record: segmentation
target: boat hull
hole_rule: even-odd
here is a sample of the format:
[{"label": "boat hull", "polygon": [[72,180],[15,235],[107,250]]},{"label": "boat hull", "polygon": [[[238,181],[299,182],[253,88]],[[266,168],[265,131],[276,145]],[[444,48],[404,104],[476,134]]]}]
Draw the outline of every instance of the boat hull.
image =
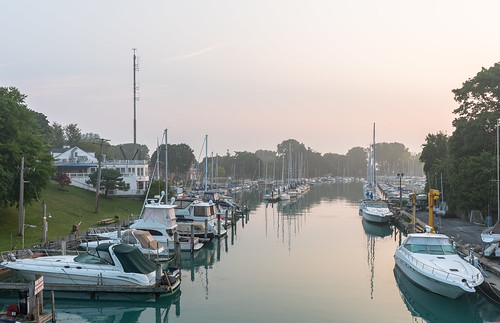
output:
[{"label": "boat hull", "polygon": [[36,275],[44,275],[44,283],[51,284],[91,285],[126,285],[145,286],[154,285],[155,281],[155,277],[154,273],[149,274],[127,273],[125,274],[117,270],[113,270],[112,266],[101,266],[97,265],[85,266],[72,262],[73,256],[61,256],[59,261],[50,263],[45,261],[42,257],[34,259],[22,259],[15,262],[2,264],[8,268],[15,270],[20,275],[28,280],[35,279]]},{"label": "boat hull", "polygon": [[368,221],[372,222],[381,223],[388,223],[392,219],[392,215],[382,215],[370,212],[365,208],[361,210],[363,218]]},{"label": "boat hull", "polygon": [[472,293],[476,290],[472,287],[467,287],[442,279],[437,279],[419,270],[400,253],[402,252],[397,249],[394,258],[397,266],[410,281],[434,293],[450,298],[455,299],[468,292]]}]

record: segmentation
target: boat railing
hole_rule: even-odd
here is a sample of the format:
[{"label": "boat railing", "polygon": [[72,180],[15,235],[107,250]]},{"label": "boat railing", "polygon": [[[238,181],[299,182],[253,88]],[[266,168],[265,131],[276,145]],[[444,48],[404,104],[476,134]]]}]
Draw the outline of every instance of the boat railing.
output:
[{"label": "boat railing", "polygon": [[464,275],[457,274],[451,273],[445,271],[428,265],[417,259],[408,251],[403,248],[407,256],[408,260],[410,260],[416,267],[437,277],[440,277],[447,280],[451,280],[462,283],[465,278],[467,283],[467,278],[474,281],[479,281],[481,274],[472,275],[468,277]]}]

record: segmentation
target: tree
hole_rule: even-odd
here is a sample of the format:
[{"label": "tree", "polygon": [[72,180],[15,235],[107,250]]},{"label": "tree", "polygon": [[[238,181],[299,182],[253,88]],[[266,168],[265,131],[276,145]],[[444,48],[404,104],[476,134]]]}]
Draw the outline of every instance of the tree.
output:
[{"label": "tree", "polygon": [[51,126],[50,138],[48,144],[50,148],[61,148],[65,145],[64,130],[64,129],[61,124],[54,122],[53,122]]},{"label": "tree", "polygon": [[67,174],[63,172],[57,172],[54,177],[54,181],[55,181],[61,186],[61,190],[65,189],[64,188],[64,186],[69,185],[71,184],[71,180]]},{"label": "tree", "polygon": [[[186,174],[189,170],[191,166],[196,160],[193,151],[187,144],[182,143],[180,144],[168,144],[168,167],[169,177],[178,180],[184,178]],[[165,178],[164,171],[165,173],[165,145],[161,144],[159,151],[159,157],[160,165],[157,166],[161,168],[160,169],[161,178]],[[149,168],[153,170],[157,160],[157,149],[152,155],[150,162]]]},{"label": "tree", "polygon": [[424,163],[424,172],[428,173],[436,162],[443,161],[446,157],[448,153],[447,145],[448,143],[448,136],[442,132],[438,132],[437,134],[427,134],[425,141],[427,142],[422,145],[423,147],[422,152],[420,156],[420,161]]},{"label": "tree", "polygon": [[347,173],[341,175],[344,176],[365,177],[367,168],[367,152],[361,147],[353,147],[348,151],[346,155],[348,167]]},{"label": "tree", "polygon": [[[467,120],[476,119],[478,115],[485,113],[492,113],[496,114],[498,119],[500,96],[500,63],[495,63],[494,66],[487,69],[483,67],[474,78],[470,79],[463,83],[461,88],[452,90],[455,96],[455,101],[459,102],[459,107],[452,111],[460,117],[463,117]],[[485,124],[486,130],[494,128],[496,123],[494,118]]]},{"label": "tree", "polygon": [[79,146],[82,137],[81,135],[81,131],[77,126],[77,124],[70,124],[64,127],[65,141],[68,146],[71,147]]},{"label": "tree", "polygon": [[28,182],[25,186],[24,193],[24,202],[28,203],[39,195],[49,182],[54,170],[52,163],[52,157],[43,144],[43,136],[39,133],[40,125],[37,118],[41,117],[28,108],[25,103],[26,95],[20,93],[18,89],[12,87],[6,88],[0,87],[0,207],[11,206],[19,202],[19,185],[21,157],[24,156],[24,180]]},{"label": "tree", "polygon": [[[444,146],[444,136],[428,136],[427,144],[423,149],[421,160],[425,162],[425,170],[432,173],[427,175],[433,177],[432,172],[442,171],[448,179],[448,187],[445,182],[446,199],[451,210],[463,212],[474,209],[496,211],[496,199],[491,194],[496,172],[495,160],[496,126],[497,121],[500,116],[500,64],[496,63],[488,69],[483,68],[472,78],[463,83],[461,88],[452,90],[459,106],[453,111],[458,116],[453,122],[455,130],[448,140],[446,157],[439,155],[435,150]],[[486,207],[491,204],[491,208]]]},{"label": "tree", "polygon": [[[109,191],[116,189],[126,191],[130,189],[130,185],[124,182],[121,174],[118,170],[110,168],[104,168],[101,170],[101,174],[100,189],[105,189],[105,198],[109,198]],[[97,184],[97,172],[95,172],[90,175],[90,179],[85,182],[90,185],[91,185],[95,188]]]}]

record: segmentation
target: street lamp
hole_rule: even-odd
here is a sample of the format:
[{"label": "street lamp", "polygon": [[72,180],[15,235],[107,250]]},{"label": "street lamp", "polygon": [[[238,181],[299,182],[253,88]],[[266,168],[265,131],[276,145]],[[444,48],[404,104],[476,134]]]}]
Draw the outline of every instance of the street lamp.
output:
[{"label": "street lamp", "polygon": [[22,248],[24,251],[24,246],[25,236],[24,232],[26,227],[35,228],[36,228],[36,225],[24,224],[22,232]]},{"label": "street lamp", "polygon": [[404,175],[404,173],[399,173],[398,172],[397,177],[399,177],[399,184],[400,200],[400,216],[402,213],[402,178]]}]

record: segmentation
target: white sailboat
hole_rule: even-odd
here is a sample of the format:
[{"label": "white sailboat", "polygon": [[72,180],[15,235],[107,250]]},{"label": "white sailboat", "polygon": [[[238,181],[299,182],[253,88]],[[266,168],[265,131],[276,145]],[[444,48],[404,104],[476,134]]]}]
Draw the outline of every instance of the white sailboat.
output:
[{"label": "white sailboat", "polygon": [[375,141],[375,122],[373,128],[373,142],[369,160],[371,163],[368,168],[367,174],[369,175],[368,183],[365,195],[366,195],[366,198],[360,202],[359,210],[364,219],[371,222],[382,223],[386,223],[390,221],[393,217],[393,213],[389,209],[387,203],[383,201],[378,199],[376,191],[377,186],[376,177],[376,164]]},{"label": "white sailboat", "polygon": [[290,196],[287,192],[287,188],[290,186],[285,186],[284,181],[284,172],[285,160],[284,155],[283,153],[282,164],[282,186],[283,190],[278,198],[282,201],[286,200],[290,200]]},{"label": "white sailboat", "polygon": [[500,140],[499,129],[500,127],[499,120],[497,120],[497,223],[491,227],[484,230],[481,234],[481,238],[483,242],[488,243],[493,243],[500,242]]}]

